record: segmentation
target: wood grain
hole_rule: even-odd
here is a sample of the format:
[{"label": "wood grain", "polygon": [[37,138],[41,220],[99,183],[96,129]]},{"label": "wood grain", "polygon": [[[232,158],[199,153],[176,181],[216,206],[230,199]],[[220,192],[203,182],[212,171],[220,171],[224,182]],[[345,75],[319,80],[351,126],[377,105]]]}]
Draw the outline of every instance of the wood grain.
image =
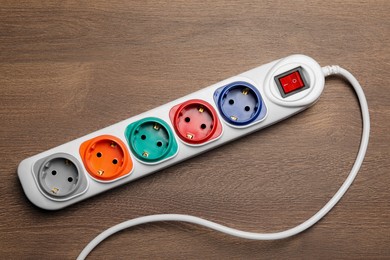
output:
[{"label": "wood grain", "polygon": [[318,103],[306,111],[284,122],[130,184],[113,190],[63,210],[52,213],[38,209],[25,198],[16,174],[17,165],[22,159],[155,107],[233,75],[293,53],[301,53],[314,57],[321,65],[338,64],[348,69],[360,80],[368,99],[372,126],[370,144],[364,164],[354,184],[341,201],[322,221],[301,235],[281,241],[262,242],[237,239],[196,226],[179,223],[160,223],[141,226],[120,233],[101,244],[91,255],[91,259],[145,258],[230,259],[289,258],[295,259],[332,258],[390,258],[390,173],[389,147],[390,112],[389,63],[390,1],[291,1],[233,2],[220,0],[212,1],[14,1],[0,0],[0,157],[2,162],[0,189],[0,253],[2,259],[73,259],[89,241],[103,230],[126,219],[154,213],[180,213],[191,214],[247,231],[279,231],[299,224],[323,206],[343,182],[355,159],[361,132],[361,122],[358,104],[353,92],[346,82],[337,78],[327,78],[325,92]]}]

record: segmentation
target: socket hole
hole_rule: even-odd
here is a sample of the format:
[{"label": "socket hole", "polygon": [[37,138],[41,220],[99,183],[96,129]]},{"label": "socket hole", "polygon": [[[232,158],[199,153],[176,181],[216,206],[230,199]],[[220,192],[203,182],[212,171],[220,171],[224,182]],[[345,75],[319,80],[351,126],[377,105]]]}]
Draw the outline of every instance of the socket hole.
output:
[{"label": "socket hole", "polygon": [[201,124],[201,128],[204,129],[206,128],[206,124]]},{"label": "socket hole", "polygon": [[234,100],[232,99],[230,99],[229,102],[230,105],[233,105],[234,104]]},{"label": "socket hole", "polygon": [[68,179],[68,182],[72,182],[73,180],[72,176],[71,178],[70,176]]},{"label": "socket hole", "polygon": [[157,144],[158,147],[161,147],[162,146],[162,142],[160,141],[158,141]]},{"label": "socket hole", "polygon": [[250,107],[249,106],[245,106],[245,111],[249,111],[250,109]]},{"label": "socket hole", "polygon": [[52,173],[52,175],[56,175],[57,173],[57,171],[53,170]]},{"label": "socket hole", "polygon": [[99,159],[102,155],[102,153],[100,152],[99,153],[98,151],[97,156]]},{"label": "socket hole", "polygon": [[145,135],[141,135],[141,139],[144,140],[146,139],[146,136]]},{"label": "socket hole", "polygon": [[190,118],[188,117],[186,117],[185,120],[185,122],[188,122],[186,123],[190,122]]},{"label": "socket hole", "polygon": [[115,164],[119,163],[118,162],[118,160],[117,159],[113,159],[112,163]]}]

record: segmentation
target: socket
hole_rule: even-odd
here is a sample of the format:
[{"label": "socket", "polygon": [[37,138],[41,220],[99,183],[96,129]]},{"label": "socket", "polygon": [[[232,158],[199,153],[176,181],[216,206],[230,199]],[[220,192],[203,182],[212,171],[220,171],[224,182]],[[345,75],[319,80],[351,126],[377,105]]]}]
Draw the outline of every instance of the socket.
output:
[{"label": "socket", "polygon": [[35,178],[42,193],[48,198],[61,201],[62,200],[67,200],[75,196],[82,194],[87,189],[88,183],[84,173],[80,164],[75,157],[64,153],[57,153],[41,159],[35,163],[33,169]]},{"label": "socket", "polygon": [[170,111],[170,119],[174,127],[176,133],[179,137],[182,140],[186,143],[194,145],[200,145],[216,139],[222,134],[222,126],[220,121],[218,118],[216,110],[206,101],[198,99],[193,99],[174,106]]},{"label": "socket", "polygon": [[153,117],[149,117],[136,121],[128,126],[125,131],[125,135],[132,152],[139,161],[145,163],[154,164],[171,158],[177,154],[178,150],[178,146],[173,133],[170,127],[166,122],[159,118]]},{"label": "socket", "polygon": [[126,176],[131,173],[133,167],[133,163],[125,144],[117,137],[109,135],[101,135],[82,143],[80,147],[79,152],[88,173],[96,180],[108,182],[113,181]]},{"label": "socket", "polygon": [[246,127],[260,121],[266,114],[266,109],[263,104],[263,100],[258,89],[248,82],[240,81],[231,83],[223,87],[217,89],[214,94],[214,100],[224,120],[232,126],[239,127]]}]

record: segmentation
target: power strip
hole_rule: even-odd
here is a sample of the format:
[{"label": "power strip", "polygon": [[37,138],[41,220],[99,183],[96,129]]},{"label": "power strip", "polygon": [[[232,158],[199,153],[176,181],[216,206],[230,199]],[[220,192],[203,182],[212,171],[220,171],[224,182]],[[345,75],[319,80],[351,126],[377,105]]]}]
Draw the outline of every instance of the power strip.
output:
[{"label": "power strip", "polygon": [[315,103],[319,98],[324,88],[324,73],[320,65],[310,57],[302,55],[293,55],[266,64],[220,82],[146,112],[23,160],[18,167],[18,175],[26,195],[35,206],[50,210],[57,210],[118,186],[133,181],[250,133],[271,125],[302,111]]},{"label": "power strip", "polygon": [[177,214],[164,214],[145,216],[123,222],[104,231],[90,242],[76,259],[83,259],[102,241],[112,234],[127,228],[146,223],[161,221],[182,221],[201,225],[237,237],[255,240],[271,240],[282,239],[298,234],[315,224],[331,210],[343,196],[354,180],[362,163],[368,146],[370,126],[369,111],[364,93],[359,83],[353,75],[339,66],[329,66],[321,68],[317,62],[308,56],[300,55],[293,55],[269,63],[220,82],[169,103],[36,155],[22,161],[18,168],[18,175],[26,195],[36,206],[50,210],[57,210],[118,186],[132,181],[211,149],[230,141],[278,122],[306,109],[318,100],[324,88],[324,76],[341,75],[350,82],[356,93],[361,107],[363,126],[362,138],[356,160],[346,180],[336,193],[316,214],[297,226],[283,231],[272,233],[255,233],[238,230],[193,216]]}]

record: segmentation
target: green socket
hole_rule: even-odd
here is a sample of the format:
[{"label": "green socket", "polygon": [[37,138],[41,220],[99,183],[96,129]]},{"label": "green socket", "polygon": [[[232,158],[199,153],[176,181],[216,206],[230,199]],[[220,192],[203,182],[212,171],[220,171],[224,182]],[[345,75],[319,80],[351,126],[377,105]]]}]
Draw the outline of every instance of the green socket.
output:
[{"label": "green socket", "polygon": [[132,152],[140,161],[148,163],[156,163],[160,161],[168,159],[176,155],[178,150],[178,146],[173,133],[168,124],[164,121],[158,118],[152,117],[148,117],[135,122],[129,125],[128,126],[125,131],[125,135],[130,148]]}]

